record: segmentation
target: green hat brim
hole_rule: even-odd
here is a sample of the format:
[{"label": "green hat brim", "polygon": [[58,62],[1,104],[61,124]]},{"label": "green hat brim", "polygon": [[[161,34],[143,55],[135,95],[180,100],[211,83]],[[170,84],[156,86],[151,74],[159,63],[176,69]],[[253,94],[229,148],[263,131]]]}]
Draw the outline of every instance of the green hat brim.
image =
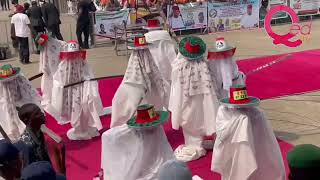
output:
[{"label": "green hat brim", "polygon": [[249,102],[245,103],[238,104],[234,104],[229,102],[230,98],[224,98],[220,100],[220,104],[228,107],[235,108],[242,108],[251,107],[258,106],[260,103],[260,99],[255,97],[247,97],[249,98]]},{"label": "green hat brim", "polygon": [[289,152],[287,156],[289,167],[294,168],[303,168],[301,169],[308,168],[315,168],[315,167],[319,168],[320,166],[320,148],[314,145],[310,144],[301,144],[303,145],[298,145],[294,147],[294,149]]},{"label": "green hat brim", "polygon": [[[203,58],[204,55],[206,51],[206,45],[204,41],[200,38],[199,37],[195,37],[191,36],[192,37],[186,37],[181,40],[179,44],[179,51],[181,54],[183,56],[189,60],[197,60]],[[185,48],[185,44],[190,40],[191,40],[195,42],[200,45],[200,52],[196,54],[192,54],[188,52]]]},{"label": "green hat brim", "polygon": [[0,81],[10,80],[14,78],[19,74],[20,74],[21,68],[19,67],[14,67],[11,69],[15,70],[15,73],[10,76],[6,77],[0,77]]},{"label": "green hat brim", "polygon": [[149,129],[156,127],[165,123],[169,118],[169,112],[165,111],[155,111],[160,115],[159,119],[156,120],[150,123],[148,123],[140,124],[136,122],[136,117],[131,118],[127,123],[128,126],[135,129],[142,129],[140,130]]}]

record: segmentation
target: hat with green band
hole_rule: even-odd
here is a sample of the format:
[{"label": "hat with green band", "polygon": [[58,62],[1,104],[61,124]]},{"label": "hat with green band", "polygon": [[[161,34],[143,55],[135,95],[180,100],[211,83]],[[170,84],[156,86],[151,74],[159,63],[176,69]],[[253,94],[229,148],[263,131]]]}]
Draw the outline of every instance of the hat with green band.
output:
[{"label": "hat with green band", "polygon": [[13,78],[17,76],[20,72],[21,69],[18,67],[12,67],[12,65],[11,64],[7,64],[0,67],[0,81],[8,80]]},{"label": "hat with green band", "polygon": [[206,45],[204,41],[201,38],[193,36],[189,36],[182,39],[179,44],[179,51],[186,59],[191,60],[198,60],[202,58],[206,51]]}]

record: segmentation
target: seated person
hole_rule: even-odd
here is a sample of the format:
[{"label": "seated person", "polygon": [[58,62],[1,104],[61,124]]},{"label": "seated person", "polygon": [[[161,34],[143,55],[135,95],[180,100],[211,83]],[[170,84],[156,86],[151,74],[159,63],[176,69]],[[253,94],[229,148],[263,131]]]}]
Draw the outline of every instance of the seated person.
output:
[{"label": "seated person", "polygon": [[40,129],[41,125],[45,123],[45,116],[44,114],[38,106],[34,104],[26,104],[21,107],[22,108],[17,108],[19,117],[23,122],[26,126],[26,129],[17,143],[17,147],[22,151],[24,160],[24,165],[26,165],[39,161],[49,161],[50,163],[50,158],[49,158],[46,146],[44,136]]},{"label": "seated person", "polygon": [[29,165],[22,170],[21,176],[21,180],[66,180],[66,177],[62,175],[56,173],[50,163],[45,161],[38,161],[40,162],[35,162]]},{"label": "seated person", "polygon": [[20,177],[21,170],[22,164],[19,154],[19,150],[12,144],[6,140],[2,139],[4,140],[0,140],[0,180],[15,180],[15,179]]},{"label": "seated person", "polygon": [[288,179],[291,180],[313,180],[320,179],[320,173],[319,175],[320,165],[320,148],[314,145],[308,144],[301,144],[303,145],[298,145],[291,150],[288,154],[287,158],[289,166],[290,172]]}]

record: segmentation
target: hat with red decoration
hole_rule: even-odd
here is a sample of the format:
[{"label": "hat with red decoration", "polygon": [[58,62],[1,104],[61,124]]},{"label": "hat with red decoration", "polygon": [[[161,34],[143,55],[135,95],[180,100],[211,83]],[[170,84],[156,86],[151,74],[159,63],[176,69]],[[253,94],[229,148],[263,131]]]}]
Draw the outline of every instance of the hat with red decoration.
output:
[{"label": "hat with red decoration", "polygon": [[143,104],[145,105],[140,105],[137,109],[137,115],[129,120],[127,123],[128,126],[132,128],[139,129],[146,129],[156,127],[164,123],[168,120],[169,116],[169,112],[165,111],[155,111],[155,109],[153,105],[147,104]]},{"label": "hat with red decoration", "polygon": [[69,41],[66,45],[64,45],[62,49],[63,49],[60,53],[60,60],[85,60],[86,58],[86,51],[80,49],[80,47],[77,41],[71,40],[73,41]]},{"label": "hat with red decoration", "polygon": [[134,37],[134,41],[133,43],[128,45],[129,50],[130,49],[134,49],[136,50],[140,49],[144,49],[148,48],[148,43],[147,43],[144,35],[137,35]]},{"label": "hat with red decoration", "polygon": [[237,48],[226,43],[225,39],[222,37],[220,37],[216,39],[215,47],[211,49],[208,50],[208,55],[207,59],[210,60],[223,59],[231,57],[234,55],[236,49]]},{"label": "hat with red decoration", "polygon": [[206,45],[204,41],[201,38],[193,36],[189,36],[182,39],[179,44],[179,51],[186,59],[191,60],[197,60],[203,58],[203,56],[206,50]]},{"label": "hat with red decoration", "polygon": [[21,69],[18,67],[12,67],[12,65],[11,64],[7,64],[0,67],[0,81],[8,80],[13,78],[17,76],[20,72]]},{"label": "hat with red decoration", "polygon": [[260,101],[258,98],[248,96],[246,88],[246,86],[242,85],[236,85],[238,86],[234,86],[230,87],[230,98],[224,98],[220,100],[220,103],[223,105],[231,107],[235,107],[239,108],[250,107],[259,105]]},{"label": "hat with red decoration", "polygon": [[35,42],[39,43],[38,44],[38,50],[43,50],[44,46],[46,45],[49,40],[49,35],[47,34],[38,34],[35,39]]},{"label": "hat with red decoration", "polygon": [[150,19],[148,20],[147,21],[147,25],[146,27],[142,27],[145,29],[150,31],[151,30],[159,30],[163,28],[160,26],[160,21],[157,19]]}]

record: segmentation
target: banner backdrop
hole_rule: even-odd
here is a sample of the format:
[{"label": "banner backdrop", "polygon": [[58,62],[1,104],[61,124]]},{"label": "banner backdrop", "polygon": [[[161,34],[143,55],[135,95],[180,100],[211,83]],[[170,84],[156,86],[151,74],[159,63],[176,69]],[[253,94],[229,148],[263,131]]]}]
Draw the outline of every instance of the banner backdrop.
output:
[{"label": "banner backdrop", "polygon": [[207,3],[202,3],[201,5],[197,3],[188,3],[186,4],[180,4],[177,6],[168,6],[167,11],[168,18],[170,27],[175,31],[178,30],[196,29],[201,28],[206,28],[207,26]]},{"label": "banner backdrop", "polygon": [[295,12],[299,15],[305,15],[318,14],[319,12],[320,0],[290,0],[290,7],[295,10]]},{"label": "banner backdrop", "polygon": [[227,3],[215,2],[208,4],[208,24],[210,32],[236,30],[248,28],[254,28],[259,26],[259,0],[253,0],[249,1],[244,1],[236,3],[231,4]]},{"label": "banner backdrop", "polygon": [[124,24],[123,23],[123,21],[126,21],[127,23],[129,11],[127,10],[120,10],[122,11],[118,11],[108,12],[109,11],[103,12],[99,12],[95,13],[96,24],[95,25],[95,31],[96,35],[104,37],[115,37],[114,27],[118,25]]}]

